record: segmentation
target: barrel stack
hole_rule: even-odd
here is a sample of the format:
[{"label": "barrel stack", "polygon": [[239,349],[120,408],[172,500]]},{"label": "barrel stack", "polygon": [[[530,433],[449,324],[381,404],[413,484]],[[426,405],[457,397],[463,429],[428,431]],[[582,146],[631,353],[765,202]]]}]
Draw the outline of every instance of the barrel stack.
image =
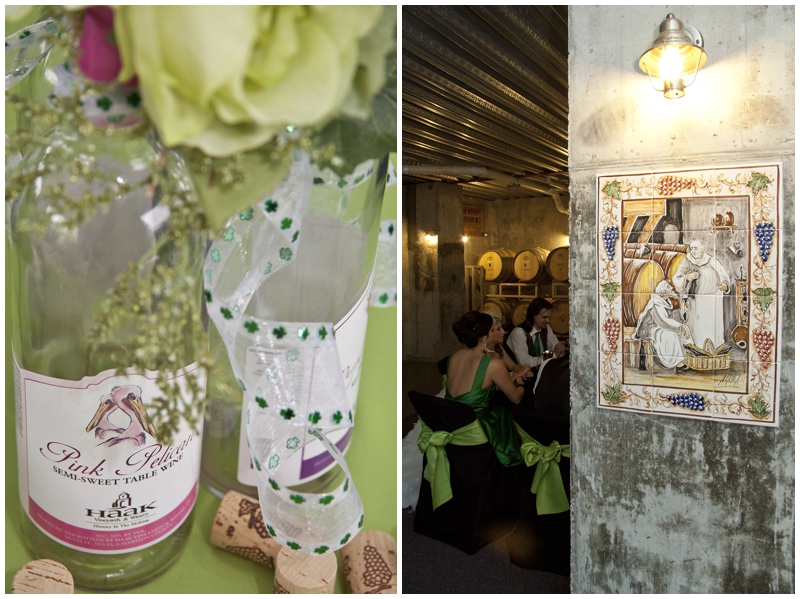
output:
[{"label": "barrel stack", "polygon": [[484,269],[484,279],[487,284],[487,292],[482,303],[482,310],[500,318],[507,330],[519,325],[524,321],[529,304],[534,297],[545,297],[554,304],[551,326],[558,337],[563,338],[568,337],[569,327],[569,302],[568,297],[569,275],[569,246],[564,246],[549,250],[535,245],[516,251],[505,248],[495,248],[482,253],[476,264]]}]

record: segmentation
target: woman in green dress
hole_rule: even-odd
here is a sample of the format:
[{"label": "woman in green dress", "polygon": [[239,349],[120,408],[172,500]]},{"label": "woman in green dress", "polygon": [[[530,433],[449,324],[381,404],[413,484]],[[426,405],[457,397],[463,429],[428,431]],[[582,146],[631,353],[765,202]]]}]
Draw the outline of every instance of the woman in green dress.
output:
[{"label": "woman in green dress", "polygon": [[464,403],[472,407],[501,463],[508,467],[523,463],[519,449],[520,441],[514,429],[512,415],[507,409],[492,402],[495,389],[499,389],[514,403],[519,403],[523,396],[523,388],[510,379],[508,370],[501,360],[493,360],[486,352],[486,344],[494,324],[492,315],[470,310],[452,326],[456,336],[467,347],[452,354],[448,359],[445,398]]}]

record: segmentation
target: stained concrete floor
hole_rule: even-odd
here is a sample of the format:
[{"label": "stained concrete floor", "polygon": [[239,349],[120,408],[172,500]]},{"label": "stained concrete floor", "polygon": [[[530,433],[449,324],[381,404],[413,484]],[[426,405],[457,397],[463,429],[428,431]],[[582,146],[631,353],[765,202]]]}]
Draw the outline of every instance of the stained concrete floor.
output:
[{"label": "stained concrete floor", "polygon": [[402,516],[403,554],[402,559],[402,590],[404,594],[418,593],[479,594],[513,593],[518,594],[570,594],[570,578],[562,575],[520,568],[510,562],[504,538],[499,539],[483,548],[472,556],[441,542],[413,532],[413,512],[403,509]]}]

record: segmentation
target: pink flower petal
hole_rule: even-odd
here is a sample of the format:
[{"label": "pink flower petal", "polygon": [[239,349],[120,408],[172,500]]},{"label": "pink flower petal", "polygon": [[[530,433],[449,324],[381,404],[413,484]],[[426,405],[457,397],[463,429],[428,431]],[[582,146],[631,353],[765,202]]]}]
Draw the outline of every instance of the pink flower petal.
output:
[{"label": "pink flower petal", "polygon": [[91,79],[104,82],[115,80],[120,72],[121,64],[118,48],[113,42],[113,13],[110,7],[104,6],[93,6],[85,9],[83,23],[83,32],[78,44],[78,48],[81,54],[78,63],[79,67],[84,74]]}]

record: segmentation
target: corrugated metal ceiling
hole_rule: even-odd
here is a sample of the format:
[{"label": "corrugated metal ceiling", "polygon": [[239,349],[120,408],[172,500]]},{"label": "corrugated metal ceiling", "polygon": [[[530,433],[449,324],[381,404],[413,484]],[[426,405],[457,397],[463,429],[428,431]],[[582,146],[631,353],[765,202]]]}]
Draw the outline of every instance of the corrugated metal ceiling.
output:
[{"label": "corrugated metal ceiling", "polygon": [[402,139],[404,185],[433,181],[460,182],[465,196],[489,200],[513,197],[540,196],[568,188],[567,157],[568,112],[567,75],[567,6],[404,6],[403,11]]}]

